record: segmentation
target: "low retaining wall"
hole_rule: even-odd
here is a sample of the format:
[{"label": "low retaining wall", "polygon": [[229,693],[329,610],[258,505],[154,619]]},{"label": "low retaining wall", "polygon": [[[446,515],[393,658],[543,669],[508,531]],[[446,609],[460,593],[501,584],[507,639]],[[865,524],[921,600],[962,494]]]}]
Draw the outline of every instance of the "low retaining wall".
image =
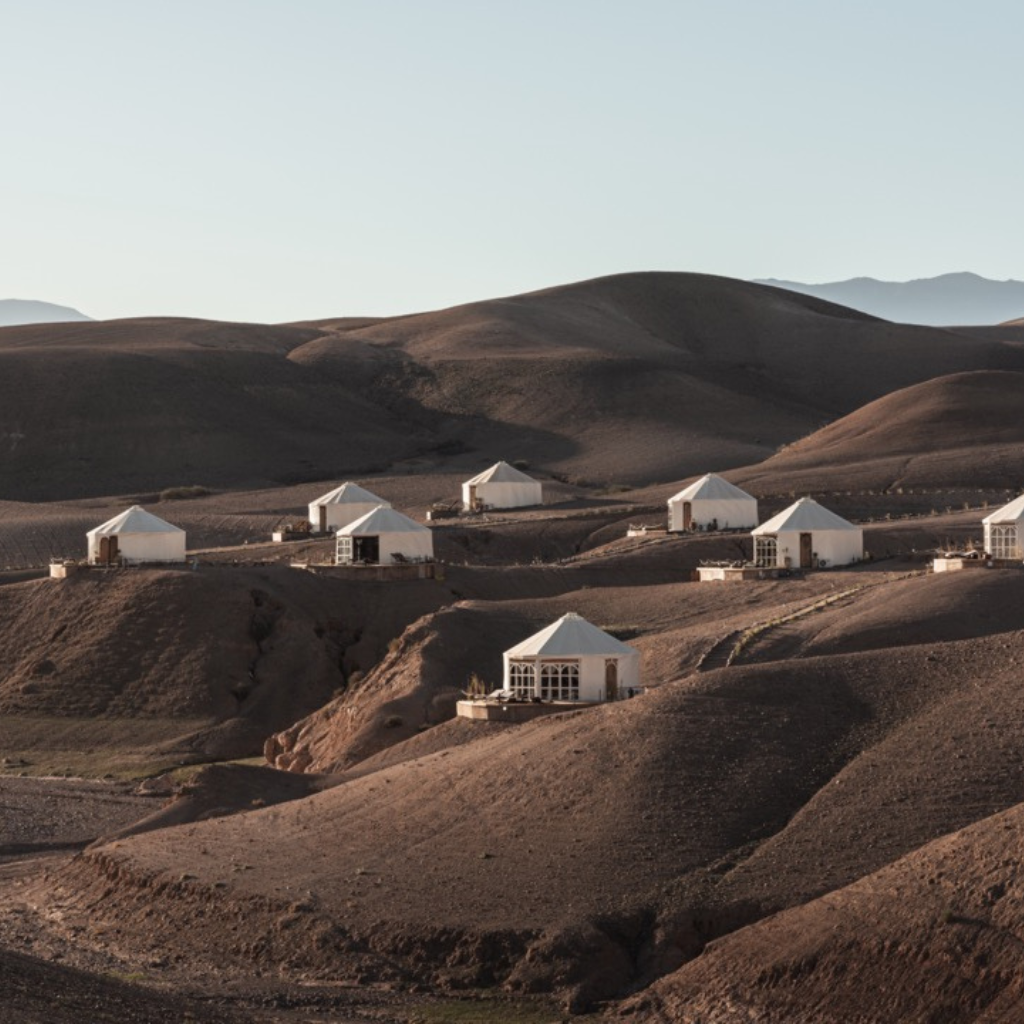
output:
[{"label": "low retaining wall", "polygon": [[292,562],[290,567],[298,568],[345,579],[374,580],[400,580],[443,579],[443,569],[436,563],[423,563],[384,565],[345,565],[315,564]]},{"label": "low retaining wall", "polygon": [[[779,578],[780,572],[779,568],[763,567],[744,567],[709,566],[697,568],[698,580],[702,582],[717,581],[732,582],[746,580],[759,580]],[[786,570],[787,574],[791,574],[791,570]]]},{"label": "low retaining wall", "polygon": [[552,702],[544,703],[522,702],[504,702],[480,700],[462,700],[457,702],[457,716],[484,721],[501,721],[517,723],[525,722],[549,715],[595,706],[588,702]]}]

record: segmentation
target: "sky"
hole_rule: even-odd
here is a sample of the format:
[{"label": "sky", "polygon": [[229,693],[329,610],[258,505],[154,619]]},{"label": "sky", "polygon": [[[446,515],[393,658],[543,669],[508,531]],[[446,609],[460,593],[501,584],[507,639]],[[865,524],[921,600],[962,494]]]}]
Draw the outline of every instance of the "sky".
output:
[{"label": "sky", "polygon": [[0,0],[0,296],[69,304],[96,318],[171,315],[264,322],[416,312],[621,272],[660,270],[820,282],[863,275],[901,281],[966,269],[995,279],[1024,278],[1020,46],[1024,31],[1024,3],[1001,0],[531,0]]}]

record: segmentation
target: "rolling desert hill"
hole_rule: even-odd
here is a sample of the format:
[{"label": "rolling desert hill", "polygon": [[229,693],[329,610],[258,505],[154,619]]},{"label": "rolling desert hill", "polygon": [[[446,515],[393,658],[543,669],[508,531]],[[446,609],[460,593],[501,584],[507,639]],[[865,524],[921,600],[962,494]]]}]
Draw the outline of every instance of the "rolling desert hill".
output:
[{"label": "rolling desert hill", "polygon": [[[1020,979],[1010,966],[1019,923],[1011,850],[1024,790],[1018,739],[1024,731],[1024,575],[1017,567],[925,575],[927,553],[980,540],[980,517],[1019,488],[1024,337],[1018,326],[948,330],[898,325],[777,288],[688,274],[631,274],[396,319],[346,318],[273,326],[158,319],[0,329],[0,803],[0,1013],[45,1014],[32,986],[70,984],[69,1020],[106,1000],[128,1020],[193,1015],[296,1023],[312,1019],[442,1020],[418,1005],[391,1018],[385,995],[424,1000],[463,991],[560,1002],[551,1019],[605,1003],[612,1019],[764,1021],[841,1021],[975,1022],[986,1007],[1016,1013]],[[382,581],[325,566],[331,538],[267,544],[270,529],[305,515],[307,501],[352,476],[416,518],[496,458],[524,459],[545,484],[545,506],[433,521],[437,578]],[[690,582],[697,564],[749,556],[747,533],[664,534],[665,501],[690,475],[721,469],[760,497],[762,521],[805,492],[864,526],[867,560],[852,567],[723,585]],[[473,679],[498,687],[502,650],[572,610],[640,649],[647,692],[635,698],[551,715],[520,726],[453,719],[454,702]],[[136,500],[187,529],[197,567],[90,570],[61,581],[25,578],[53,556],[83,553],[85,531]],[[158,492],[178,484],[205,485],[191,496]]]},{"label": "rolling desert hill", "polygon": [[1015,280],[995,281],[969,272],[960,272],[904,282],[882,281],[867,277],[820,284],[808,284],[770,279],[759,282],[838,303],[894,322],[936,325],[992,325],[1020,317],[1024,307],[1024,282]]},{"label": "rolling desert hill", "polygon": [[57,584],[47,579],[0,586],[0,641],[7,656],[0,686],[0,750],[39,767],[73,765],[81,772],[96,764],[154,766],[259,755],[267,736],[327,703],[355,672],[372,667],[384,654],[390,640],[410,622],[452,597],[429,581],[405,587],[401,603],[390,600],[385,587],[317,578],[291,569],[270,566],[259,569],[205,567],[201,572],[162,570],[77,576]]},{"label": "rolling desert hill", "polygon": [[[216,952],[225,971],[288,969],[309,975],[457,985],[503,984],[517,991],[558,990],[577,1008],[668,975],[655,991],[668,993],[717,961],[701,949],[728,949],[767,916],[843,890],[928,843],[1024,802],[1024,777],[1013,753],[1024,719],[1018,679],[1024,644],[1019,612],[998,615],[1015,574],[979,573],[965,599],[994,613],[992,634],[929,642],[897,646],[744,665],[682,676],[635,700],[562,715],[389,762],[313,796],[260,810],[138,835],[93,850],[28,895],[57,909],[69,925],[95,914],[94,926],[121,928],[122,942],[203,958]],[[892,579],[851,597],[852,608],[906,607],[929,590],[930,578]],[[865,941],[846,968],[870,986],[901,962],[900,949]],[[924,888],[901,909],[909,922],[934,911],[934,896]],[[754,981],[731,997],[752,1012],[765,991]],[[1012,991],[1011,978],[999,974],[985,983],[992,989]],[[974,901],[951,901],[955,913],[976,917]],[[243,921],[246,934],[230,935],[227,923]],[[922,931],[921,949],[940,951]],[[296,861],[295,843],[308,853]]]},{"label": "rolling desert hill", "polygon": [[481,458],[526,458],[539,471],[605,482],[647,483],[759,461],[786,443],[893,390],[934,377],[978,369],[1024,370],[1024,348],[1015,329],[989,335],[893,325],[806,296],[722,278],[685,274],[632,274],[428,313],[360,324],[358,320],[274,326],[152,319],[7,328],[0,331],[0,493],[12,500],[51,500],[162,489],[183,484],[238,488],[363,475],[425,458],[431,471],[460,470]]},{"label": "rolling desert hill", "polygon": [[1024,374],[1018,372],[982,371],[938,377],[888,394],[790,445],[762,463],[729,474],[739,485],[759,490],[784,486],[801,492],[864,488],[889,490],[1024,486],[1024,428],[1019,421],[1019,411],[1024,405]]},{"label": "rolling desert hill", "polygon": [[1022,894],[1017,866],[1024,825],[1024,805],[1018,805],[933,842],[868,876],[806,904],[760,922],[717,941],[699,957],[630,1002],[617,1020],[687,1024],[713,1020],[725,1024],[813,1022],[820,1024],[891,1021],[1015,1021],[1024,1014],[1024,994],[1019,973]]}]

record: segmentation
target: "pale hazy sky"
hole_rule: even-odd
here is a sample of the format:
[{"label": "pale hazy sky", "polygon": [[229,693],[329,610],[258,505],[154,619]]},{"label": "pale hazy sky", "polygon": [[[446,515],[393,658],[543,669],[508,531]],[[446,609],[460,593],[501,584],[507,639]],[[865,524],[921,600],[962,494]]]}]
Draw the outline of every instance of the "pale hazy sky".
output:
[{"label": "pale hazy sky", "polygon": [[824,282],[863,274],[897,281],[966,269],[998,279],[1024,278],[1024,135],[1021,131],[1024,4],[1012,0],[200,0],[0,0],[0,296],[66,303],[98,318],[167,314],[262,321],[417,311],[624,271],[658,269]]}]

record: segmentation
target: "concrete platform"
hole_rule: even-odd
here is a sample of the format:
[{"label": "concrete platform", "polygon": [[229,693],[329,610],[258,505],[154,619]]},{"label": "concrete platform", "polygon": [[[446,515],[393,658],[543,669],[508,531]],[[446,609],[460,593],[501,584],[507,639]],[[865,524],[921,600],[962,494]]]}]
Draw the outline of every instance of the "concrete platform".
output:
[{"label": "concrete platform", "polygon": [[761,580],[778,578],[783,571],[789,576],[793,571],[769,567],[741,566],[734,567],[728,566],[707,566],[697,568],[699,582],[721,581],[728,582],[737,582],[745,580]]},{"label": "concrete platform", "polygon": [[962,571],[972,569],[1004,569],[1008,568],[1019,569],[1024,568],[1022,561],[1002,559],[957,557],[945,558],[936,557],[931,564],[933,573]]},{"label": "concrete platform", "polygon": [[554,714],[597,706],[590,702],[546,702],[542,703],[524,702],[501,702],[482,699],[478,700],[461,700],[457,702],[457,716],[482,721],[500,721],[520,723]]}]

